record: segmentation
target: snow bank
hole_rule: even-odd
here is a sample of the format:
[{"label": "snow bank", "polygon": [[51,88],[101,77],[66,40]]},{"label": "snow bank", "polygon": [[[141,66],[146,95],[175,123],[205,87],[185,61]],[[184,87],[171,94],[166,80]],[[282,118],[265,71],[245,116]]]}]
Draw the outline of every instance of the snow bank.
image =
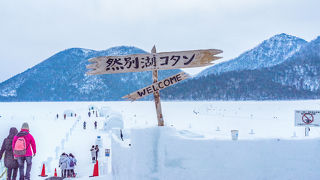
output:
[{"label": "snow bank", "polygon": [[105,106],[101,108],[100,108],[99,112],[99,116],[102,117],[107,117],[111,112],[112,114],[112,109],[109,107]]},{"label": "snow bank", "polygon": [[117,112],[113,112],[111,113],[110,113],[109,117],[106,117],[106,122],[105,120],[103,129],[106,131],[108,131],[114,128],[123,129],[124,124],[123,122],[123,118],[121,114]]},{"label": "snow bank", "polygon": [[292,179],[304,179],[306,176],[309,179],[318,179],[320,175],[318,168],[320,166],[319,143],[319,139],[299,140],[282,140],[278,139],[258,140],[246,140],[238,141],[224,140],[203,139],[201,136],[190,136],[190,133],[182,132],[166,127],[160,128],[136,129],[131,130],[131,139],[132,145],[128,146],[113,135],[112,146],[112,171],[114,179],[129,179],[133,180],[154,179],[184,179],[236,179],[240,180],[257,179],[271,179],[275,180]]}]

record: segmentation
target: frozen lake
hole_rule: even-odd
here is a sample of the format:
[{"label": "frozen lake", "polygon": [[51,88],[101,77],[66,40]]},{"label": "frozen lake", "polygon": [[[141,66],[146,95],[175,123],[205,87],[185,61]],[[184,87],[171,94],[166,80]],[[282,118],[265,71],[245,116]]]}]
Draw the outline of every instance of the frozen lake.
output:
[{"label": "frozen lake", "polygon": [[[57,146],[61,146],[61,142],[64,138],[66,142],[64,150],[78,154],[86,154],[80,157],[79,167],[79,175],[86,177],[91,173],[92,169],[85,170],[90,158],[89,150],[97,135],[103,134],[103,131],[95,131],[93,128],[93,121],[98,120],[100,130],[105,119],[104,117],[88,117],[88,106],[94,106],[98,109],[106,107],[110,108],[113,112],[117,112],[121,114],[124,122],[124,129],[128,131],[132,129],[144,129],[157,126],[157,121],[154,102],[137,102],[32,102],[0,103],[0,137],[1,143],[8,134],[9,128],[14,126],[20,129],[22,122],[28,122],[30,127],[30,132],[35,138],[37,145],[37,155],[34,159],[34,164],[32,172],[35,180],[40,173],[40,168],[43,162],[47,160],[51,157],[53,159],[52,167],[55,162],[56,150]],[[320,133],[320,129],[316,127],[312,127],[309,136],[305,138],[304,127],[294,127],[294,110],[320,110],[320,100],[310,100],[308,101],[244,101],[228,102],[219,101],[195,102],[162,102],[162,107],[165,124],[165,126],[175,129],[185,138],[190,138],[202,140],[231,140],[231,130],[239,130],[239,141],[262,140],[274,139],[293,140],[313,140],[317,143]],[[69,117],[64,121],[62,117],[65,110],[72,110],[77,114],[77,118]],[[81,139],[84,150],[73,149]],[[82,131],[82,122],[85,120],[88,124],[88,131]],[[60,119],[55,119],[58,112]],[[48,171],[52,174],[53,168]],[[70,138],[65,138],[67,133]]]}]

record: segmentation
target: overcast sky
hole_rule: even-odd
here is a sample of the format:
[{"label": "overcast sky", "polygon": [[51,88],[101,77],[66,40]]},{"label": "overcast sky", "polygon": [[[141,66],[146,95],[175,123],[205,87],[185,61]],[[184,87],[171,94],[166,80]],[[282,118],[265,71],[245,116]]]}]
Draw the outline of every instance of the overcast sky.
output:
[{"label": "overcast sky", "polygon": [[[309,41],[320,35],[320,0],[315,0],[0,0],[0,63],[1,69],[0,82],[5,80],[32,67],[58,52],[68,48],[77,47],[99,50],[103,50],[115,46],[125,45],[134,46],[149,51],[155,43],[158,52],[171,51],[214,48],[223,50],[224,60],[228,60],[237,56],[241,53],[254,47],[264,40],[276,34],[285,33],[297,36]],[[186,71],[193,74],[198,72],[202,69],[193,69]]]}]

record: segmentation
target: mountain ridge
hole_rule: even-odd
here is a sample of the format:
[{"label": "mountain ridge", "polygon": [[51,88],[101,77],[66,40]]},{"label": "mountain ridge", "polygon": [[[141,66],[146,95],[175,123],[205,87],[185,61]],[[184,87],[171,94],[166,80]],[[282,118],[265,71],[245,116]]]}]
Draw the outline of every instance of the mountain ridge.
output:
[{"label": "mountain ridge", "polygon": [[[264,41],[251,50],[245,52],[232,60],[208,68],[204,71],[212,71],[215,73],[201,74],[193,78],[190,78],[161,91],[161,98],[168,100],[282,100],[311,99],[320,98],[320,36],[310,42],[307,42],[300,38],[282,33],[274,36]],[[93,57],[102,56],[135,54],[148,53],[144,50],[131,46],[117,46],[105,50],[97,51],[89,49],[77,48],[69,48],[57,53],[31,68],[1,83],[0,84],[0,101],[116,101],[123,100],[122,97],[146,86],[152,84],[152,78],[151,71],[144,72],[88,76],[85,74],[88,70],[84,67],[89,64],[88,59]],[[160,80],[182,71],[178,69],[172,70],[159,71],[159,80]],[[153,96],[148,96],[141,100],[151,100]],[[227,67],[222,72],[218,70],[224,67]],[[243,64],[238,67],[237,64]],[[245,66],[248,61],[250,63]]]},{"label": "mountain ridge", "polygon": [[207,75],[212,73],[217,74],[230,71],[234,71],[255,69],[274,66],[283,62],[291,56],[300,49],[304,45],[308,42],[300,38],[283,33],[274,36],[264,41],[252,49],[248,50],[241,54],[237,57],[228,61],[221,63],[206,69],[199,73],[196,77],[201,77],[199,76]]}]

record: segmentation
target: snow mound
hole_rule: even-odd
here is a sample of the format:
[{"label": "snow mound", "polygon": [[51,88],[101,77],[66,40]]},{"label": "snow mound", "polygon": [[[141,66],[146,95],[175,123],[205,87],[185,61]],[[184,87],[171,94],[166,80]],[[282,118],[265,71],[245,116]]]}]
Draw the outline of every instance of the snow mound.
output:
[{"label": "snow mound", "polygon": [[123,118],[121,114],[117,112],[113,112],[111,113],[110,114],[110,115],[106,117],[106,122],[105,120],[103,129],[106,131],[116,128],[119,129],[123,129],[124,125],[123,120]]}]

